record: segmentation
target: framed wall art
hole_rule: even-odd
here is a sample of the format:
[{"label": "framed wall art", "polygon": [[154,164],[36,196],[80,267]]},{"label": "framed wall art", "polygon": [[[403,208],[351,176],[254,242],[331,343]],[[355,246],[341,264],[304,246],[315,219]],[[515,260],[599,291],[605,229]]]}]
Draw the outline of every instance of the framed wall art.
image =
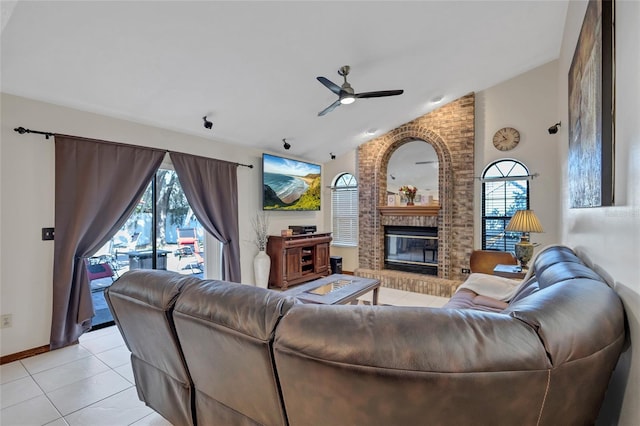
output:
[{"label": "framed wall art", "polygon": [[569,130],[568,173],[570,208],[612,206],[614,201],[614,143],[615,115],[614,111],[615,81],[615,31],[614,27],[615,5],[613,0],[589,0],[568,76],[569,104]]}]

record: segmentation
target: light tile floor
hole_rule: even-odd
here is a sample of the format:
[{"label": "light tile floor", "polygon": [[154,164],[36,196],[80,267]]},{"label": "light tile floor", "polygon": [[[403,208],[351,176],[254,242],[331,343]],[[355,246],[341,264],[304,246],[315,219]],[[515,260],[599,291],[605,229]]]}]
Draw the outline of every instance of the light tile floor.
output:
[{"label": "light tile floor", "polygon": [[[79,344],[10,363],[0,366],[0,400],[1,408],[0,425],[5,426],[60,426],[66,425],[101,426],[142,425],[171,426],[166,420],[139,401],[135,387],[128,351],[115,325],[114,326],[87,333],[80,338]],[[400,306],[416,306],[439,307],[447,302],[447,298],[407,292],[385,288],[380,288],[379,303]],[[371,295],[367,294],[361,299],[371,301]]]}]

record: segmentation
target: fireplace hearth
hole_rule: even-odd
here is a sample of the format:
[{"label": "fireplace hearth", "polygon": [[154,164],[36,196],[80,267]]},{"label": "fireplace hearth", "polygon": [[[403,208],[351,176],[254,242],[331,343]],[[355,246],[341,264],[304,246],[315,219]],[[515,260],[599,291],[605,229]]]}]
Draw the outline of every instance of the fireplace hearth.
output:
[{"label": "fireplace hearth", "polygon": [[438,276],[438,232],[437,227],[393,226],[384,226],[384,269],[394,270]]}]

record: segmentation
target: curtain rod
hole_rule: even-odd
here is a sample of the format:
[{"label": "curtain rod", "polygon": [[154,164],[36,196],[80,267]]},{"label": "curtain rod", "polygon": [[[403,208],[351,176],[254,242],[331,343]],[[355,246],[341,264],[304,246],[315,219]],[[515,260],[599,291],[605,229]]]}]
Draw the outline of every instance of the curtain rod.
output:
[{"label": "curtain rod", "polygon": [[[47,140],[51,137],[55,137],[57,135],[54,133],[50,132],[46,132],[28,129],[25,128],[20,126],[21,127],[14,128],[14,131],[20,134],[31,133],[44,135]],[[251,169],[254,167],[252,164],[246,164],[235,162],[231,163],[240,166],[247,167]],[[171,151],[167,150],[165,150],[166,152],[171,153]]]},{"label": "curtain rod", "polygon": [[50,132],[35,131],[35,130],[26,129],[23,127],[19,127],[14,129],[14,131],[18,132],[20,134],[30,133],[39,134],[45,135],[45,138],[48,139],[52,136],[55,136],[55,134]]},{"label": "curtain rod", "polygon": [[474,177],[482,182],[504,181],[525,180],[531,181],[535,178],[539,177],[539,173],[534,173],[532,174],[520,176],[504,177],[489,177],[491,178],[476,177]]}]

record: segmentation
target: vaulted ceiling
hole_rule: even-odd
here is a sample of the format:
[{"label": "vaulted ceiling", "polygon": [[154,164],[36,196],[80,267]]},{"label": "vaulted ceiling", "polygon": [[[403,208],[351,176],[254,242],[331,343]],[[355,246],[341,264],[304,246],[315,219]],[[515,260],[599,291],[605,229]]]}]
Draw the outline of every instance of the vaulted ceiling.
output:
[{"label": "vaulted ceiling", "polygon": [[[208,139],[282,153],[283,137],[293,146],[287,154],[316,162],[329,161],[329,153],[342,154],[367,140],[468,93],[480,91],[550,61],[558,58],[568,1],[350,1],[334,2],[312,1],[65,1],[2,1],[1,88],[3,92],[168,129]],[[343,64],[352,66],[348,80],[357,92],[404,89],[402,96],[356,100],[355,104],[341,106],[321,118],[317,114],[338,98],[315,78],[322,75],[340,86],[343,79],[336,73]],[[204,129],[202,117],[206,115],[213,123],[213,130]]]}]

